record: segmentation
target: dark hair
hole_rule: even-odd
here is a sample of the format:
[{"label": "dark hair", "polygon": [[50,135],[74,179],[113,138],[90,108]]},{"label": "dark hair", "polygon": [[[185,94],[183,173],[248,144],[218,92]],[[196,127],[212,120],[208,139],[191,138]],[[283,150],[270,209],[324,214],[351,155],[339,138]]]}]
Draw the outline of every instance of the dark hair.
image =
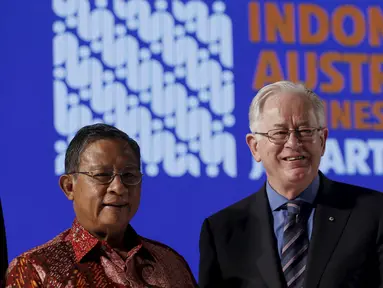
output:
[{"label": "dark hair", "polygon": [[124,132],[110,125],[105,124],[101,123],[90,125],[82,127],[76,134],[69,144],[65,156],[65,173],[71,173],[76,171],[80,163],[80,157],[84,149],[90,144],[98,140],[105,139],[118,139],[127,141],[130,146],[137,157],[138,163],[139,168],[141,168],[140,154],[140,150],[139,146],[135,140],[131,138]]}]

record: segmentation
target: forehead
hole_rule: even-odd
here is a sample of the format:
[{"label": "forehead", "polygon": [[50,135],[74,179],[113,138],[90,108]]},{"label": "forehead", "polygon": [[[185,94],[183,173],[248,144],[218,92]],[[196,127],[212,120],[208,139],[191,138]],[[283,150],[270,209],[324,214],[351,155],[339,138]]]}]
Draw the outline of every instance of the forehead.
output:
[{"label": "forehead", "polygon": [[316,125],[316,119],[312,104],[308,99],[303,96],[299,94],[284,93],[281,93],[271,96],[265,101],[262,112],[261,119],[262,124],[267,124],[267,126],[272,126],[281,124],[286,125],[292,124],[293,125]]},{"label": "forehead", "polygon": [[130,145],[127,141],[120,139],[101,139],[93,142],[87,145],[84,149],[80,156],[80,166],[85,167],[85,166],[94,168],[110,166],[116,167],[137,166],[138,168],[138,159]]}]

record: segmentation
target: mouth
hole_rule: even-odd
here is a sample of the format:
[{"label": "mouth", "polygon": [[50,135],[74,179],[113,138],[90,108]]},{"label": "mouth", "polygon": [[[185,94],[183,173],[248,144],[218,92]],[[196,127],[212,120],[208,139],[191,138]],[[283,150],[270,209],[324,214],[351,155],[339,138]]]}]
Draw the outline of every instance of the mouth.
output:
[{"label": "mouth", "polygon": [[289,157],[284,157],[283,160],[291,162],[293,161],[297,161],[306,159],[306,157],[302,155],[301,156]]},{"label": "mouth", "polygon": [[111,203],[107,204],[103,204],[104,207],[109,207],[122,208],[128,206],[128,204],[124,203],[125,204],[114,203]]}]

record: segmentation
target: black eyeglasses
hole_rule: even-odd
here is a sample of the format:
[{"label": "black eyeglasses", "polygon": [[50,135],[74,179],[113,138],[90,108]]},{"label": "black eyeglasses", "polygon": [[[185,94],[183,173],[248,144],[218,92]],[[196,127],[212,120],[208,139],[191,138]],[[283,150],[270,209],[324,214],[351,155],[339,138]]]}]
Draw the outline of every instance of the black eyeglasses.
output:
[{"label": "black eyeglasses", "polygon": [[139,172],[140,171],[134,172],[121,172],[123,173],[107,172],[93,171],[89,172],[85,171],[78,171],[76,172],[66,173],[69,174],[82,174],[90,177],[94,179],[97,183],[105,185],[111,183],[117,175],[120,176],[120,179],[123,184],[129,186],[133,186],[139,184],[142,180],[143,173]]},{"label": "black eyeglasses", "polygon": [[304,141],[312,140],[315,132],[320,131],[324,129],[323,127],[315,128],[317,127],[308,127],[308,128],[286,129],[276,129],[270,130],[266,133],[258,132],[254,132],[251,134],[255,134],[264,136],[268,138],[270,142],[274,143],[275,144],[283,144],[287,142],[289,138],[291,133],[295,133],[295,135],[299,140]]}]

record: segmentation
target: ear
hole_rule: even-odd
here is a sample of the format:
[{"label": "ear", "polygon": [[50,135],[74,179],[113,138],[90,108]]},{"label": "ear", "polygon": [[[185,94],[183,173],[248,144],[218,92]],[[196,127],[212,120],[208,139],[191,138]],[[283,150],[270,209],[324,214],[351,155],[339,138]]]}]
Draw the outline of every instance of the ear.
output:
[{"label": "ear", "polygon": [[64,174],[59,179],[59,185],[61,189],[69,200],[73,201],[74,200],[73,191],[74,193],[73,184],[73,177],[72,175]]},{"label": "ear", "polygon": [[249,147],[250,150],[254,159],[258,162],[262,161],[261,160],[261,157],[259,152],[258,149],[257,144],[258,146],[258,141],[256,137],[256,135],[250,133],[246,135],[246,142]]},{"label": "ear", "polygon": [[328,128],[324,128],[321,133],[320,136],[322,151],[321,157],[322,156],[323,156],[325,152],[326,144],[326,143],[328,136],[329,133]]}]

